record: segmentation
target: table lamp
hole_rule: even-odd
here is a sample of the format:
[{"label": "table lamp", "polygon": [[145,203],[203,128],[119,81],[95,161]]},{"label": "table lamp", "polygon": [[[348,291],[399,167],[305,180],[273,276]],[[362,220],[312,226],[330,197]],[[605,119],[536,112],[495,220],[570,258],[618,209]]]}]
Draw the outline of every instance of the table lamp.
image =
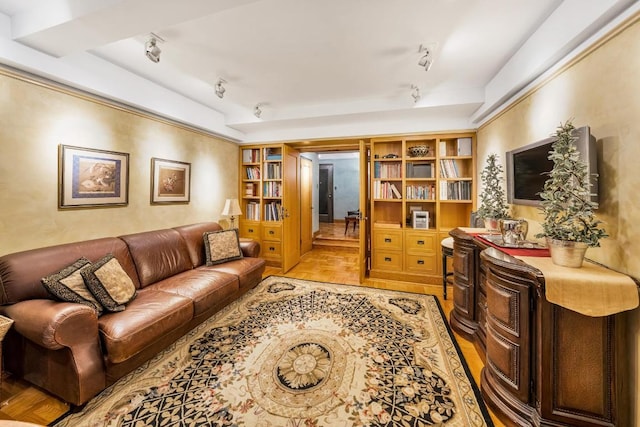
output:
[{"label": "table lamp", "polygon": [[226,199],[224,207],[221,215],[226,216],[230,216],[230,228],[232,229],[237,228],[235,221],[235,216],[242,215],[242,212],[239,205],[238,199]]}]

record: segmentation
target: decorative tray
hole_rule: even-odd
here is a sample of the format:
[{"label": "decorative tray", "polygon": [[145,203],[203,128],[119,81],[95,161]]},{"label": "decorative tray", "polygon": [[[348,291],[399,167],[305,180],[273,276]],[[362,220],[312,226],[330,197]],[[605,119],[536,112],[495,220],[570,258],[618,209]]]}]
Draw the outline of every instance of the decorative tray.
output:
[{"label": "decorative tray", "polygon": [[508,248],[525,249],[546,249],[546,247],[536,242],[529,241],[525,240],[517,243],[518,244],[510,244],[504,242],[501,234],[479,234],[478,236],[500,247]]}]

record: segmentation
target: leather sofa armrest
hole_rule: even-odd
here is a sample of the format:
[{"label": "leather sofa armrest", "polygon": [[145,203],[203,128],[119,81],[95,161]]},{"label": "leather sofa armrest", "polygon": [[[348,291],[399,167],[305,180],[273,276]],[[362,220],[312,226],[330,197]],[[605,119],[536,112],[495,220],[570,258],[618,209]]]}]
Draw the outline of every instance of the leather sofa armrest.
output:
[{"label": "leather sofa armrest", "polygon": [[66,347],[72,348],[78,345],[94,342],[98,346],[98,329],[97,314],[94,310],[87,306],[79,304],[61,302],[45,299],[35,299],[23,301],[3,308],[3,312],[15,322],[13,326],[18,333],[33,342],[47,349],[56,350]]},{"label": "leather sofa armrest", "polygon": [[255,257],[253,258],[259,257],[260,251],[260,246],[259,242],[252,239],[244,238],[240,238],[240,247],[243,253],[243,256],[248,257]]},{"label": "leather sofa armrest", "polygon": [[106,387],[106,375],[99,337],[97,313],[88,306],[45,299],[31,299],[0,308],[3,313],[13,319],[15,331],[29,341],[50,352],[59,353],[60,357],[49,354],[42,354],[32,346],[27,346],[23,359],[14,362],[19,365],[24,364],[21,369],[25,369],[24,375],[29,377],[29,381],[47,390],[73,405],[82,405],[95,396]]}]

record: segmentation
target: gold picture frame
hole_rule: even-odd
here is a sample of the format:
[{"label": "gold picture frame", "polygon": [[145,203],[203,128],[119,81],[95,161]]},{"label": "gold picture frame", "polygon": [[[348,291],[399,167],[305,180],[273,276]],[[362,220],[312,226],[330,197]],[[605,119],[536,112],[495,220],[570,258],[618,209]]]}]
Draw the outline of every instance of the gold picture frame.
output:
[{"label": "gold picture frame", "polygon": [[190,202],[190,180],[191,164],[185,162],[156,158],[151,158],[151,204],[185,204]]},{"label": "gold picture frame", "polygon": [[129,154],[111,151],[65,145],[60,144],[59,149],[59,182],[58,205],[60,209],[69,209],[124,206],[128,205]]}]

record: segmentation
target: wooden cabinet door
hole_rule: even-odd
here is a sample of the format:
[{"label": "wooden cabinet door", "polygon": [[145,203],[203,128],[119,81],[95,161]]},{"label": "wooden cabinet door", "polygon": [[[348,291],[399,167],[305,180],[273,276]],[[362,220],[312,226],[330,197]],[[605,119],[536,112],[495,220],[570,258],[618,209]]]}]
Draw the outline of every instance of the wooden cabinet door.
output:
[{"label": "wooden cabinet door", "polygon": [[486,367],[496,381],[512,395],[524,403],[529,403],[531,398],[531,380],[532,376],[531,353],[531,322],[530,303],[532,283],[526,280],[511,274],[502,273],[490,267],[487,272],[486,288],[487,294]]},{"label": "wooden cabinet door", "polygon": [[282,266],[283,272],[286,272],[298,263],[300,258],[300,224],[299,191],[300,181],[299,152],[285,145],[283,151],[283,194],[282,203],[283,209],[282,246]]},{"label": "wooden cabinet door", "polygon": [[475,308],[474,271],[475,267],[474,258],[474,246],[469,246],[455,239],[454,244],[453,264],[454,266],[454,280],[453,284],[454,288],[454,309],[462,318],[475,325]]}]

